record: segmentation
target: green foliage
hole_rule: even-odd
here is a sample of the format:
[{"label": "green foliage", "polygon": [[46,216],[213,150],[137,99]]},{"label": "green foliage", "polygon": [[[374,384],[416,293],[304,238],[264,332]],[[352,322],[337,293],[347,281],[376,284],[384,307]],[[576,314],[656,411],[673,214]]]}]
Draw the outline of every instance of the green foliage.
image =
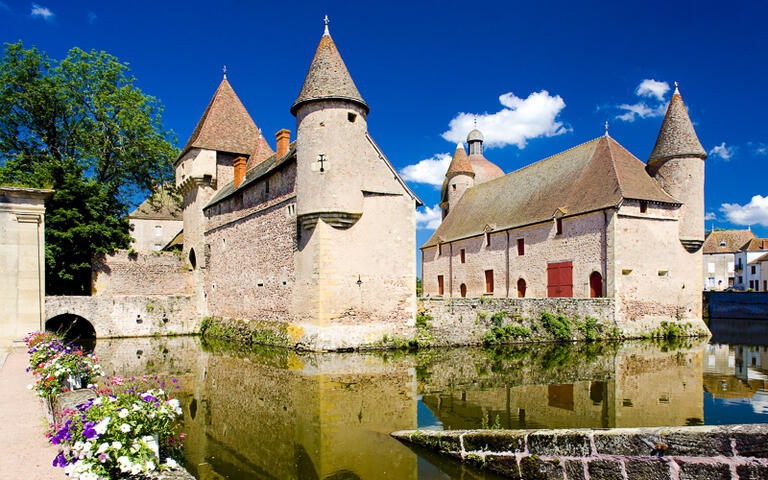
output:
[{"label": "green foliage", "polygon": [[126,216],[135,200],[147,196],[153,185],[171,179],[172,163],[177,154],[174,135],[161,126],[162,107],[157,100],[138,90],[127,66],[105,52],[86,52],[74,47],[62,61],[53,60],[35,48],[27,49],[20,43],[5,45],[0,62],[0,183],[40,188],[52,188],[56,191],[46,205],[46,290],[51,294],[86,294],[90,292],[92,256],[127,247],[130,243],[130,226]]},{"label": "green foliage", "polygon": [[558,341],[572,341],[572,327],[571,322],[568,318],[561,314],[553,315],[548,312],[542,312],[540,318],[544,329],[554,337]]},{"label": "green foliage", "polygon": [[418,314],[417,312],[415,324],[417,328],[427,328],[428,326],[428,322],[433,320],[433,317],[430,315],[425,313],[419,312]]},{"label": "green foliage", "polygon": [[421,297],[423,289],[422,282],[421,278],[418,278],[417,276],[416,283],[416,293],[417,297]]},{"label": "green foliage", "polygon": [[498,327],[501,327],[503,323],[503,319],[510,316],[509,312],[505,311],[500,311],[496,313],[494,313],[491,317],[491,319],[494,325]]},{"label": "green foliage", "polygon": [[531,331],[527,328],[516,325],[507,325],[505,326],[494,326],[484,335],[482,340],[484,345],[488,346],[498,344],[509,343],[519,339],[531,337]]},{"label": "green foliage", "polygon": [[600,326],[595,318],[591,317],[587,317],[584,323],[578,323],[578,329],[582,332],[584,336],[587,341],[593,341],[599,338],[601,330]]},{"label": "green foliage", "polygon": [[502,429],[500,415],[495,415],[494,423],[489,425],[489,418],[488,414],[484,414],[481,419],[481,428],[483,429],[498,430]]}]

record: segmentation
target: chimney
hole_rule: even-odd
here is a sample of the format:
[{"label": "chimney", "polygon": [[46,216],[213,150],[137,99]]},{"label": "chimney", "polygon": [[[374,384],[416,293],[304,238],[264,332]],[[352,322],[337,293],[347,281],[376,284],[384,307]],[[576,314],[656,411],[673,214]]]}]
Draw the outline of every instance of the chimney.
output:
[{"label": "chimney", "polygon": [[245,177],[246,167],[246,157],[241,156],[234,159],[234,189],[238,188],[243,181]]},{"label": "chimney", "polygon": [[286,129],[282,129],[276,133],[276,157],[280,158],[286,154],[288,150],[290,142],[290,130]]}]

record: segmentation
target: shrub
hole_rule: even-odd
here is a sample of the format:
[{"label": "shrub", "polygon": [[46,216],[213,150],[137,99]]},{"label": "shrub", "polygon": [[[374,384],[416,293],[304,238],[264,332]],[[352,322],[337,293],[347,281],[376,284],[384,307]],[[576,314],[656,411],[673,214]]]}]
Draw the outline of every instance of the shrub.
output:
[{"label": "shrub", "polygon": [[570,320],[562,314],[558,314],[555,316],[547,312],[542,312],[541,317],[541,321],[546,331],[552,335],[557,341],[572,341],[572,329]]},{"label": "shrub", "polygon": [[483,341],[484,345],[492,345],[502,343],[508,343],[521,338],[528,338],[531,334],[530,330],[524,327],[515,325],[507,325],[502,327],[496,326],[492,327],[483,337]]}]

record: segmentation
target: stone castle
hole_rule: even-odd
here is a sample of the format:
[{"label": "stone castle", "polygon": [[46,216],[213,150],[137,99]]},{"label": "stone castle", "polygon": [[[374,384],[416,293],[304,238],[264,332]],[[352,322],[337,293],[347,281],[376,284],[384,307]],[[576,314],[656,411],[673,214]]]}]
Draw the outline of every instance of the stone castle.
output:
[{"label": "stone castle", "polygon": [[638,159],[607,134],[506,175],[482,155],[483,135],[476,129],[468,134],[469,156],[460,143],[447,170],[441,196],[442,222],[429,240],[421,247],[424,295],[432,297],[607,297],[615,299],[616,318],[628,333],[639,332],[662,321],[685,320],[701,325],[702,308],[701,291],[702,244],[704,240],[704,160],[707,156],[698,139],[679,92],[676,87],[647,165]]}]

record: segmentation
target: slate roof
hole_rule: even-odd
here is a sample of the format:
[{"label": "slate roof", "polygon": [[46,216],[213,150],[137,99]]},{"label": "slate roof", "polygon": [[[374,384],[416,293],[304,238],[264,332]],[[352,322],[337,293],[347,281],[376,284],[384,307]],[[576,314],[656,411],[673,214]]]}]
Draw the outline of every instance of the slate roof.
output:
[{"label": "slate roof", "polygon": [[220,84],[180,154],[179,159],[192,148],[199,148],[248,155],[254,152],[260,137],[258,128],[225,77]]},{"label": "slate roof", "polygon": [[707,154],[699,141],[681,96],[676,88],[671,99],[654,148],[649,159],[649,163],[677,156],[697,156],[705,160]]},{"label": "slate roof", "polygon": [[[755,238],[754,233],[749,230],[726,230],[724,231],[712,231],[707,235],[703,245],[703,253],[734,253],[740,251],[742,247],[746,245],[751,239]],[[726,242],[724,246],[720,246],[722,242]]]},{"label": "slate roof", "polygon": [[239,187],[234,189],[234,181],[228,183],[218,190],[208,203],[202,208],[206,209],[226,199],[236,192],[243,190],[256,181],[270,173],[281,166],[291,161],[295,161],[296,145],[295,141],[290,144],[287,153],[279,158],[274,154],[251,169],[246,171],[245,177]]},{"label": "slate roof", "polygon": [[337,99],[355,102],[362,106],[367,114],[370,109],[361,96],[348,71],[330,34],[325,33],[321,38],[298,97],[292,106],[290,112],[295,115],[300,105],[307,102],[324,99]]},{"label": "slate roof", "polygon": [[758,238],[751,238],[746,244],[742,246],[741,251],[755,251],[768,250],[768,239]]},{"label": "slate roof", "polygon": [[549,220],[558,207],[569,216],[616,206],[623,199],[634,199],[679,205],[679,201],[665,193],[653,178],[646,173],[645,164],[609,136],[603,136],[527,166],[514,172],[467,189],[462,198],[422,248],[433,246],[440,242],[451,241],[482,234],[486,225],[495,225],[496,230],[518,227]]},{"label": "slate roof", "polygon": [[172,190],[164,187],[160,187],[149,197],[127,216],[132,219],[172,220],[182,220],[182,203],[180,195]]}]

